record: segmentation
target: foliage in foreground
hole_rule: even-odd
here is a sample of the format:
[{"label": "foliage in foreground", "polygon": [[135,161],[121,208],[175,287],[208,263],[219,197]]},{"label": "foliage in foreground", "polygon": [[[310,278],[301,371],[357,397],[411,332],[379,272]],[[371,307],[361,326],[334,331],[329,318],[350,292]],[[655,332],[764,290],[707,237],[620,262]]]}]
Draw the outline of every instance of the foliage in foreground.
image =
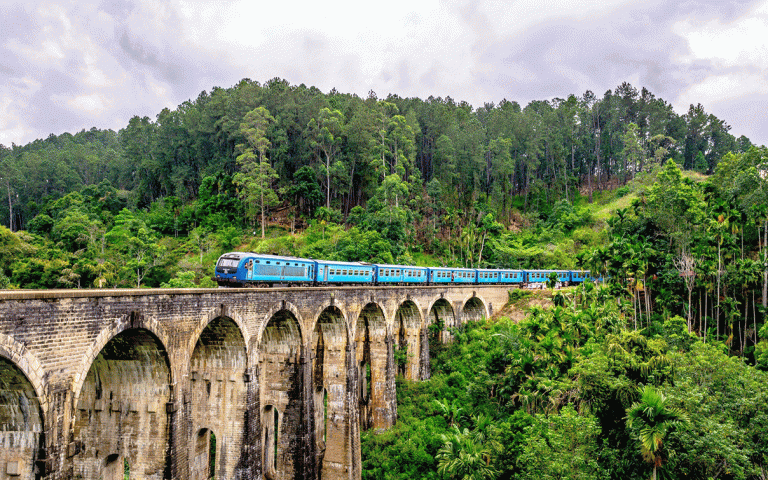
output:
[{"label": "foliage in foreground", "polygon": [[631,311],[623,311],[605,289],[588,284],[566,295],[564,305],[545,310],[536,308],[518,325],[506,319],[478,322],[457,333],[454,341],[432,359],[433,378],[419,384],[398,379],[398,424],[388,432],[363,432],[363,479],[571,479],[614,478],[647,479],[656,471],[661,478],[764,478],[768,454],[768,375],[728,354],[723,344],[705,343],[688,333],[686,321],[678,316],[654,323],[642,330],[630,330]]}]

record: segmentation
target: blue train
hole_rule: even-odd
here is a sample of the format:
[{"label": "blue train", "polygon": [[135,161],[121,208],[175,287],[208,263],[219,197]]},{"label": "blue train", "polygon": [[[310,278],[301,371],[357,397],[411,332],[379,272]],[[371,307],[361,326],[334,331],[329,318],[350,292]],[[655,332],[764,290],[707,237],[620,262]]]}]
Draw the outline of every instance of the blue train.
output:
[{"label": "blue train", "polygon": [[221,256],[216,264],[214,280],[221,286],[241,287],[245,286],[300,285],[316,286],[321,285],[426,285],[459,284],[481,285],[486,284],[516,284],[521,286],[546,283],[551,273],[556,272],[562,285],[580,283],[589,278],[593,280],[589,271],[552,270],[477,269],[445,267],[422,267],[402,265],[371,264],[359,262],[347,262],[320,260],[242,252],[230,252]]}]

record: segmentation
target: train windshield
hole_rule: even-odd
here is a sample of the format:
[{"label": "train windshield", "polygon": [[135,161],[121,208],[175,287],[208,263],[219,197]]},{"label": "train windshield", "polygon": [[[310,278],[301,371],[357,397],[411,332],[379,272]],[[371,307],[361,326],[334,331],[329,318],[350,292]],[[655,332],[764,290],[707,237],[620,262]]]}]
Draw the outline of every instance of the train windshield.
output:
[{"label": "train windshield", "polygon": [[238,266],[239,260],[237,259],[232,259],[224,258],[220,260],[219,265],[221,267],[232,267],[236,268]]}]

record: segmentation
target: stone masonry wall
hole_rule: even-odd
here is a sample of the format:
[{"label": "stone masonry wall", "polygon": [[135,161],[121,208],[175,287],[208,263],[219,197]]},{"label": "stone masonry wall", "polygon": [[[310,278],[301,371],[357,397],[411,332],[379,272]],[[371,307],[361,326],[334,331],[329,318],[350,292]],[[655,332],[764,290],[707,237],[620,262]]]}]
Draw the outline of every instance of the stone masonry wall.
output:
[{"label": "stone masonry wall", "polygon": [[487,315],[507,302],[507,288],[483,287],[375,287],[251,289],[0,291],[0,478],[89,479],[121,477],[126,464],[133,479],[176,479],[207,478],[213,456],[216,479],[360,478],[360,431],[367,428],[387,429],[396,422],[395,379],[398,370],[393,351],[408,345],[407,378],[425,378],[426,327],[437,318],[449,325]]}]

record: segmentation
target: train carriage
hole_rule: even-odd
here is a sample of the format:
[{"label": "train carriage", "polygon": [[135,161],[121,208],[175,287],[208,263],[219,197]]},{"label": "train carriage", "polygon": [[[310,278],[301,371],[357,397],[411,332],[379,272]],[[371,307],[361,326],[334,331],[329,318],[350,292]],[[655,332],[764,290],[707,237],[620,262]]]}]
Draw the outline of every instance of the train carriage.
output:
[{"label": "train carriage", "polygon": [[499,274],[499,283],[504,284],[520,284],[524,283],[525,275],[525,271],[521,270],[498,270]]},{"label": "train carriage", "polygon": [[425,267],[421,267],[401,265],[396,265],[376,264],[376,284],[380,285],[393,284],[426,284],[428,281],[428,269]]},{"label": "train carriage", "polygon": [[430,267],[429,270],[430,274],[428,280],[430,284],[476,284],[477,271],[473,269],[461,268],[439,267],[434,268]]},{"label": "train carriage", "polygon": [[574,283],[583,283],[587,279],[594,281],[590,274],[590,270],[582,270],[580,271],[571,271],[571,281]]},{"label": "train carriage", "polygon": [[477,284],[495,284],[499,283],[499,271],[491,269],[477,269]]},{"label": "train carriage", "polygon": [[374,265],[366,264],[358,262],[346,262],[317,260],[317,273],[316,282],[319,284],[356,284],[373,283],[375,269]]},{"label": "train carriage", "polygon": [[571,271],[565,270],[526,270],[526,278],[525,282],[529,284],[534,283],[546,283],[552,273],[556,273],[558,277],[558,282],[564,285],[568,285],[571,281]]}]

